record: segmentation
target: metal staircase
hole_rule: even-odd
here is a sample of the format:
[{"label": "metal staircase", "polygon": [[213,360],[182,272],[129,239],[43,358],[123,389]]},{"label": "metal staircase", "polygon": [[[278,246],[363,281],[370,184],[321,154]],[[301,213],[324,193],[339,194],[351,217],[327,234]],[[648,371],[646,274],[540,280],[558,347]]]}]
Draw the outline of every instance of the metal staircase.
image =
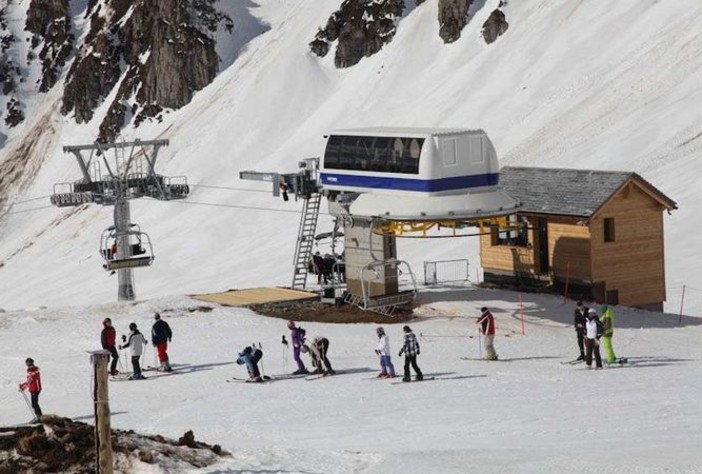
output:
[{"label": "metal staircase", "polygon": [[309,263],[312,257],[312,253],[322,195],[315,191],[305,198],[302,211],[294,259],[294,271],[291,289],[304,290],[306,286],[307,278],[309,271]]}]

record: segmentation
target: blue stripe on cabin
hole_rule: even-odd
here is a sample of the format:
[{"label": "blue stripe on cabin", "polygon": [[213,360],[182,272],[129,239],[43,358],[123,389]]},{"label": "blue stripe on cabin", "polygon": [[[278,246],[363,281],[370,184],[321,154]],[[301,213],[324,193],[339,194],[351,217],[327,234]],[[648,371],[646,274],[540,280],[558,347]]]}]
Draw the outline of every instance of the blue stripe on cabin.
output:
[{"label": "blue stripe on cabin", "polygon": [[499,173],[492,173],[433,179],[413,179],[393,177],[349,175],[341,174],[321,173],[321,181],[323,185],[395,190],[426,192],[434,192],[497,185],[499,181]]}]

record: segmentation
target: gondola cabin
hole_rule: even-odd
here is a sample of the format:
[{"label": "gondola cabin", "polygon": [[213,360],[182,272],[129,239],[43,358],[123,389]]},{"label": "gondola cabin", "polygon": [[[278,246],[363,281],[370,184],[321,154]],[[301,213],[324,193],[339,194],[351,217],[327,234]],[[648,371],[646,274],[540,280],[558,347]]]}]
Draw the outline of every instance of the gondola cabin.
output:
[{"label": "gondola cabin", "polygon": [[377,192],[410,195],[440,195],[460,193],[466,191],[498,185],[499,166],[495,150],[486,133],[481,130],[434,129],[422,128],[394,128],[380,127],[351,130],[340,130],[328,135],[320,170],[320,178],[323,189],[330,193],[347,192],[356,193]]}]

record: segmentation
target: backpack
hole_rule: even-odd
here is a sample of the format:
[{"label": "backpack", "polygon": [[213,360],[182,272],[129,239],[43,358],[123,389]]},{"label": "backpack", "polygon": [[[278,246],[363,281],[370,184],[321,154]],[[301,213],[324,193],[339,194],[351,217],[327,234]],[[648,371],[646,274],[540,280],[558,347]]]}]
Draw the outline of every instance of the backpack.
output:
[{"label": "backpack", "polygon": [[254,364],[259,363],[257,362],[261,360],[263,354],[261,350],[257,348],[255,349],[254,349],[251,355],[251,359]]},{"label": "backpack", "polygon": [[597,338],[601,337],[604,333],[604,326],[602,322],[598,319],[596,319],[597,334]]}]

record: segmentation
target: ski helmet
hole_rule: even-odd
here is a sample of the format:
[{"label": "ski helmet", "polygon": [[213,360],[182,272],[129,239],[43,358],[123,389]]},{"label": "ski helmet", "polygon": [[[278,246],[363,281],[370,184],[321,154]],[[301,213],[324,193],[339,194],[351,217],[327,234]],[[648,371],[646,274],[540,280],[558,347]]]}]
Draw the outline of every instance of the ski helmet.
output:
[{"label": "ski helmet", "polygon": [[159,320],[161,316],[160,315],[157,311],[155,314],[154,312],[154,318],[155,320]]},{"label": "ski helmet", "polygon": [[384,335],[385,333],[384,328],[382,327],[378,327],[376,330],[377,335],[380,336]]},{"label": "ski helmet", "polygon": [[137,329],[137,327],[136,323],[133,322],[129,324],[129,328],[132,332],[133,331]]},{"label": "ski helmet", "polygon": [[407,333],[411,332],[411,330],[409,326],[405,325],[403,328],[403,331]]},{"label": "ski helmet", "polygon": [[295,328],[295,322],[291,320],[289,321],[288,321],[287,325],[289,329],[291,329]]},{"label": "ski helmet", "polygon": [[26,364],[32,364],[32,365],[34,364],[34,360],[31,358],[27,358],[25,361]]},{"label": "ski helmet", "polygon": [[589,309],[588,314],[588,318],[596,318],[598,315],[595,309]]}]

